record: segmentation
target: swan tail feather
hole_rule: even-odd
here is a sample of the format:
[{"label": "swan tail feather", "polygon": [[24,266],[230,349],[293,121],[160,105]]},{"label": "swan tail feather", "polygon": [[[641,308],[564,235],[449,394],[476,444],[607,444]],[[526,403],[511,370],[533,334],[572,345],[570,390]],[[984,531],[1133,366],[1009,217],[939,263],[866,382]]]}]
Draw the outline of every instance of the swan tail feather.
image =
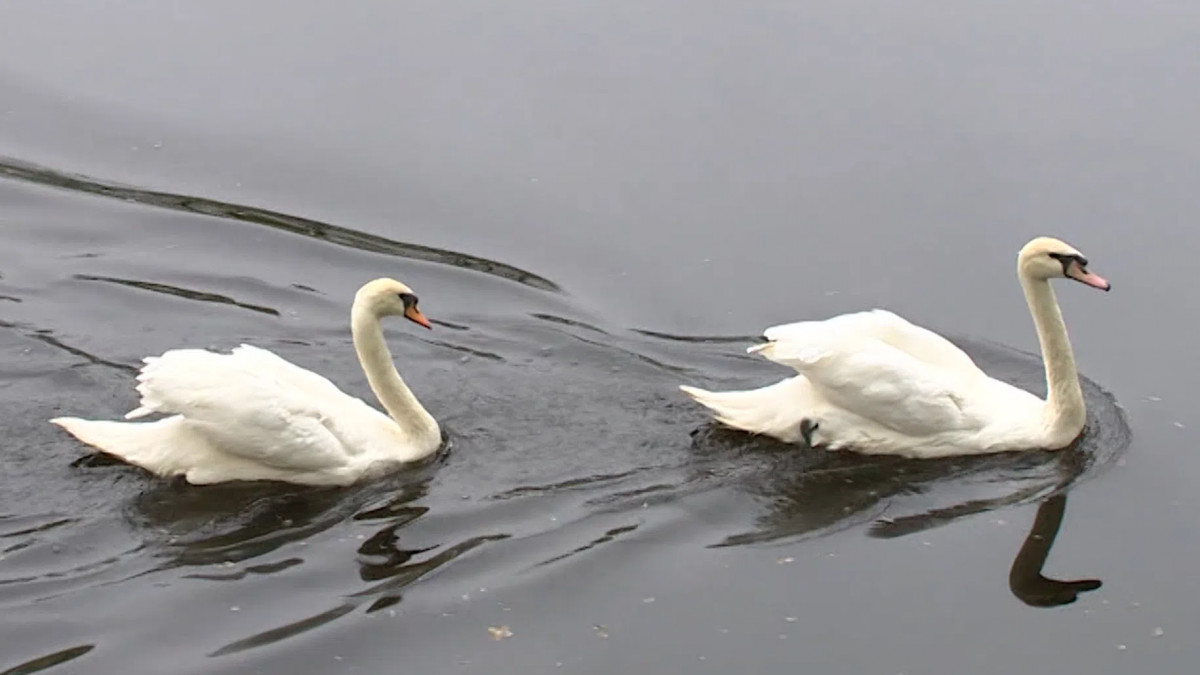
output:
[{"label": "swan tail feather", "polygon": [[767,435],[786,442],[795,442],[801,438],[801,425],[806,407],[801,392],[808,384],[800,377],[794,377],[766,387],[750,390],[713,392],[681,384],[680,389],[695,401],[712,411],[717,422],[729,427],[756,434]]},{"label": "swan tail feather", "polygon": [[194,435],[180,433],[185,422],[182,417],[175,416],[151,422],[131,423],[123,422],[86,420],[73,417],[54,418],[49,421],[62,428],[83,443],[160,476],[170,476],[185,473],[211,453],[211,449]]},{"label": "swan tail feather", "polygon": [[140,405],[140,406],[124,415],[124,419],[134,419],[144,417],[153,413],[156,412],[155,408],[147,405]]}]

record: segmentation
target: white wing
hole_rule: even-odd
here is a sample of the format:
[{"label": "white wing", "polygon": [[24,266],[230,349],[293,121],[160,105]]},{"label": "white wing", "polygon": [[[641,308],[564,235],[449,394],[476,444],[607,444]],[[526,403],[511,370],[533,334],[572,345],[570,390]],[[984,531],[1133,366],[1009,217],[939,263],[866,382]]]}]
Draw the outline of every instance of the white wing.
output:
[{"label": "white wing", "polygon": [[168,351],[159,357],[149,357],[138,378],[141,405],[125,417],[134,418],[155,412],[180,415],[223,452],[282,470],[310,471],[345,465],[349,449],[334,431],[330,418],[367,405],[345,394],[325,378],[294,365],[266,350],[243,345],[228,355],[193,349]]},{"label": "white wing", "polygon": [[768,329],[766,336],[773,341],[749,350],[800,371],[831,405],[908,435],[917,436],[969,427],[975,423],[963,410],[970,387],[983,375],[966,354],[940,336],[915,326],[889,312],[878,311],[838,316],[826,321],[795,323]]},{"label": "white wing", "polygon": [[764,336],[771,341],[827,342],[831,341],[873,338],[902,351],[917,359],[938,367],[981,375],[980,369],[966,353],[941,335],[912,323],[887,310],[876,309],[868,311],[845,314],[821,321],[805,321],[770,327],[764,331]]}]

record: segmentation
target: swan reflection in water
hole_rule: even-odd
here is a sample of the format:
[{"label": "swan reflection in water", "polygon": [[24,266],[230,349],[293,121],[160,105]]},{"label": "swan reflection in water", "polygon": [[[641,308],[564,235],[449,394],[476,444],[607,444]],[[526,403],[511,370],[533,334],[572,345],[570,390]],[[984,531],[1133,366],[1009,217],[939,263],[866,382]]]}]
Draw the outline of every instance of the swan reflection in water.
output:
[{"label": "swan reflection in water", "polygon": [[1013,594],[1025,604],[1036,607],[1053,607],[1075,602],[1080,593],[1099,589],[1103,583],[1097,579],[1084,579],[1064,581],[1044,577],[1042,571],[1058,533],[1064,516],[1067,497],[1063,494],[1057,494],[1043,501],[1038,509],[1032,527],[1014,561],[1010,570],[1009,585]]},{"label": "swan reflection in water", "polygon": [[891,539],[926,531],[969,516],[1041,500],[1032,526],[1012,564],[1008,581],[1013,595],[1032,607],[1052,607],[1075,602],[1081,593],[1101,588],[1100,579],[1058,580],[1045,577],[1042,572],[1063,520],[1067,498],[1065,490],[1094,465],[1097,439],[1121,441],[1108,448],[1120,450],[1128,440],[1125,426],[1115,425],[1116,433],[1099,433],[1061,452],[1012,453],[968,459],[913,460],[891,457],[868,457],[783,446],[712,427],[697,431],[697,448],[721,447],[737,456],[742,467],[758,464],[757,469],[729,479],[770,504],[755,530],[728,536],[713,547],[752,545],[815,538],[864,524],[870,537]]},{"label": "swan reflection in water", "polygon": [[[149,530],[161,533],[166,539],[160,553],[161,562],[154,571],[195,567],[198,571],[185,573],[183,577],[233,583],[253,575],[270,575],[305,563],[304,559],[292,554],[270,562],[245,564],[348,523],[370,524],[374,533],[363,536],[354,554],[360,579],[368,584],[365,588],[342,596],[341,601],[310,616],[231,642],[210,653],[215,657],[271,644],[322,626],[364,607],[368,613],[396,605],[409,585],[478,546],[508,537],[507,533],[465,535],[452,542],[430,541],[416,543],[401,540],[403,529],[426,514],[430,508],[416,503],[426,497],[442,455],[435,462],[373,482],[349,488],[308,487],[272,482],[236,483],[197,487],[180,480],[159,483],[135,499],[131,515]],[[88,463],[92,466],[118,463],[113,460]]]},{"label": "swan reflection in water", "polygon": [[[159,555],[162,560],[159,569],[203,567],[248,561],[264,557],[291,543],[307,540],[347,521],[378,521],[393,529],[418,518],[428,509],[412,504],[426,496],[434,471],[431,465],[347,489],[291,485],[277,482],[242,482],[200,487],[187,484],[185,480],[157,481],[134,500],[128,514],[142,530],[159,533],[165,539]],[[232,575],[204,572],[192,576],[215,580],[228,580],[245,576],[245,570]],[[363,579],[380,577],[379,572],[364,573]],[[95,455],[108,463],[117,464],[117,460]]]}]

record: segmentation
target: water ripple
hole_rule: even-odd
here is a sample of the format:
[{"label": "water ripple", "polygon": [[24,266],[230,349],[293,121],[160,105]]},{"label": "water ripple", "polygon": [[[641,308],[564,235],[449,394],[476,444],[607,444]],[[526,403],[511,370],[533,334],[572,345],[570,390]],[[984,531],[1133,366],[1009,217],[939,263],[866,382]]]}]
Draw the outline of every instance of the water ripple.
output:
[{"label": "water ripple", "polygon": [[277,316],[281,315],[278,310],[268,307],[241,302],[227,296],[214,293],[193,290],[157,282],[144,281],[111,277],[81,274],[77,274],[72,277],[79,280],[114,284],[183,298],[196,301],[231,305],[257,312]]},{"label": "water ripple", "polygon": [[0,176],[16,180],[167,209],[189,212],[255,224],[329,242],[336,245],[393,256],[453,266],[487,274],[523,284],[544,291],[561,292],[561,287],[547,278],[498,261],[433,247],[396,241],[382,236],[267,209],[204,198],[121,185],[82,175],[65,173],[10,157],[0,157]]},{"label": "water ripple", "polygon": [[108,360],[79,348],[67,344],[53,336],[52,332],[46,329],[40,329],[32,328],[24,324],[0,320],[0,328],[10,329],[27,338],[36,340],[86,360],[94,364],[132,373],[138,372],[138,367]]},{"label": "water ripple", "polygon": [[51,654],[45,655],[23,663],[0,673],[0,675],[25,675],[46,670],[53,667],[75,659],[88,653],[94,649],[95,645],[87,644],[61,650]]}]

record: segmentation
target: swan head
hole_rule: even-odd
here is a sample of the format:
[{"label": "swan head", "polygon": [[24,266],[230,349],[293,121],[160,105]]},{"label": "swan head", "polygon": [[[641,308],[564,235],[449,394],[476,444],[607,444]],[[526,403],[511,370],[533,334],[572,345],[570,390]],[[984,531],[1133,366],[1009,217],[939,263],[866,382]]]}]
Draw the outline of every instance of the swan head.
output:
[{"label": "swan head", "polygon": [[392,316],[402,316],[428,329],[433,329],[431,324],[418,308],[418,297],[409,287],[398,281],[387,278],[380,278],[363,285],[356,294],[354,306],[369,311],[377,317]]},{"label": "swan head", "polygon": [[1019,253],[1018,262],[1019,271],[1023,278],[1038,280],[1047,280],[1055,278],[1069,278],[1089,286],[1108,292],[1112,286],[1107,280],[1089,271],[1087,258],[1075,248],[1060,240],[1050,237],[1037,237],[1025,245]]}]

